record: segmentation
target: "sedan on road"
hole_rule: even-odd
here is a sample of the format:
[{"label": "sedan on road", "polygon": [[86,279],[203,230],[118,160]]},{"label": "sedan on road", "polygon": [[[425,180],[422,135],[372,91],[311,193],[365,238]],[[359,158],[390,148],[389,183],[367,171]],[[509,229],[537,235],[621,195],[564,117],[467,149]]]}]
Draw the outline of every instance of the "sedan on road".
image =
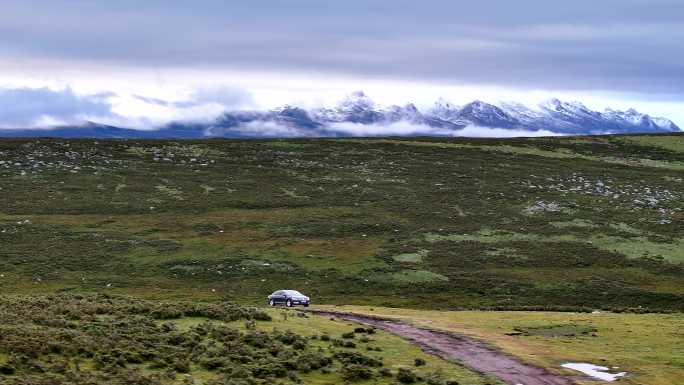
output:
[{"label": "sedan on road", "polygon": [[268,304],[271,306],[275,306],[279,304],[284,305],[290,307],[297,305],[303,305],[304,307],[308,307],[310,303],[310,298],[299,292],[295,290],[278,290],[268,296]]}]

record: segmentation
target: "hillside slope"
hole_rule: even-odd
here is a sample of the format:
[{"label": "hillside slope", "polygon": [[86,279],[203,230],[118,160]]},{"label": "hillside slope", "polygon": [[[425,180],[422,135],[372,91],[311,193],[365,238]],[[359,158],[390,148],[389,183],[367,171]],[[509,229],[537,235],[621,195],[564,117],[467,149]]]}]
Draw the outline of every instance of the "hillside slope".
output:
[{"label": "hillside slope", "polygon": [[224,297],[243,303],[260,303],[274,289],[296,288],[311,296],[315,302],[441,308],[588,308],[684,310],[684,135],[483,140],[447,139],[370,139],[262,141],[113,141],[24,139],[0,141],[0,289],[4,293],[32,293],[102,291],[156,298],[216,299]]}]

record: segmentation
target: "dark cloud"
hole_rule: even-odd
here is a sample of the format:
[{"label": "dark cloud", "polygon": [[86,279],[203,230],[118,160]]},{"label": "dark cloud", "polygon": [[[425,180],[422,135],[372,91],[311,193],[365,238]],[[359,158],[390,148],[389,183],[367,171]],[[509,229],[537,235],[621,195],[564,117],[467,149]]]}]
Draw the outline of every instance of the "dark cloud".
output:
[{"label": "dark cloud", "polygon": [[594,89],[607,91],[676,94],[680,100],[684,98],[684,23],[684,3],[680,0],[580,0],[567,2],[491,0],[472,2],[425,0],[359,0],[337,1],[303,0],[278,1],[257,0],[248,2],[209,0],[194,2],[168,0],[132,1],[9,0],[4,2],[0,22],[0,58],[39,58],[81,60],[158,68],[167,67],[292,70],[418,80],[435,80],[456,84],[471,83],[542,89]]}]

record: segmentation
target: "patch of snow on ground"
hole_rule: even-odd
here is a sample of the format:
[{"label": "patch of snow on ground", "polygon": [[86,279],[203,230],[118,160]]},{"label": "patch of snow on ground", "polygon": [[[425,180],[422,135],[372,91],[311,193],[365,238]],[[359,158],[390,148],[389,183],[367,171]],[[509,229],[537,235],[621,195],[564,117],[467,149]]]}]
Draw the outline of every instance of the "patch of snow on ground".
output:
[{"label": "patch of snow on ground", "polygon": [[607,372],[609,368],[586,363],[567,363],[560,366],[578,371],[579,371],[591,377],[605,381],[611,382],[616,380],[620,377],[626,376],[627,372],[622,372],[614,374]]}]

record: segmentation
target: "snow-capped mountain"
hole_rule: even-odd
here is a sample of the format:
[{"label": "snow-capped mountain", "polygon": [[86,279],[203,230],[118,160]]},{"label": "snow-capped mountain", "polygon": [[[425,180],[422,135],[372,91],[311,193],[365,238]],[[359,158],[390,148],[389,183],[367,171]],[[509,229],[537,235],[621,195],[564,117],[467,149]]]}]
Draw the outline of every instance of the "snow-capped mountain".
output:
[{"label": "snow-capped mountain", "polygon": [[577,135],[619,133],[650,133],[681,132],[680,127],[666,118],[652,117],[632,109],[625,111],[607,109],[603,112],[593,111],[580,102],[567,102],[552,98],[532,108],[516,102],[504,102],[496,105],[477,100],[459,107],[441,98],[432,107],[422,111],[413,104],[380,106],[360,90],[351,94],[334,106],[308,110],[290,105],[267,111],[232,111],[224,114],[211,123],[172,123],[153,131],[143,131],[91,124],[80,127],[61,127],[51,130],[0,130],[0,136],[41,136],[151,138],[231,137],[330,136],[348,136],[355,135],[354,127],[372,126],[373,130],[359,129],[360,134],[391,135],[409,133],[417,135],[457,136],[466,126],[475,126],[511,130],[532,135],[537,132]]},{"label": "snow-capped mountain", "polygon": [[497,106],[477,100],[462,107],[457,114],[461,121],[468,122],[477,126],[500,128],[512,128],[521,127],[521,122]]},{"label": "snow-capped mountain", "polygon": [[426,112],[427,114],[440,119],[447,121],[454,121],[458,120],[458,114],[461,109],[459,106],[455,105],[443,98],[439,98],[435,103],[433,107]]},{"label": "snow-capped mountain", "polygon": [[378,109],[373,101],[361,91],[356,91],[348,96],[334,108],[323,108],[313,111],[313,116],[316,120],[324,123],[339,122],[347,122],[365,124],[373,124],[383,121],[385,118],[384,114]]}]

